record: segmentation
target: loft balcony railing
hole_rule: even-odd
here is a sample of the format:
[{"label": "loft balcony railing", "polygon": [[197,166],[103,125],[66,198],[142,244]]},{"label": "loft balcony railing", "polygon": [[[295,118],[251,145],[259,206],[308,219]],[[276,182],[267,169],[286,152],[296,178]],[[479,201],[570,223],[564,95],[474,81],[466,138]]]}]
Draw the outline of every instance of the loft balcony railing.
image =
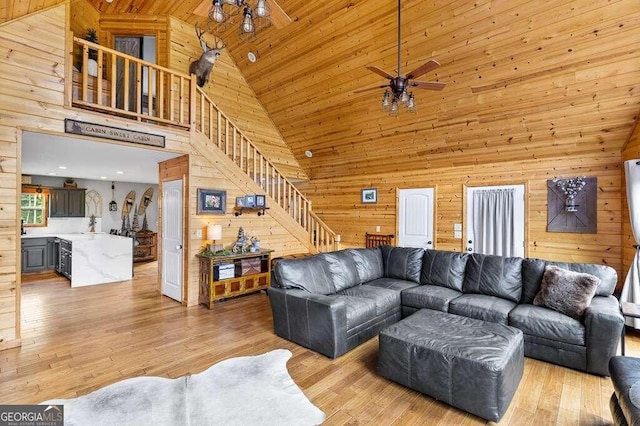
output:
[{"label": "loft balcony railing", "polygon": [[[155,124],[174,126],[201,133],[218,149],[234,162],[251,179],[264,190],[271,200],[285,210],[301,226],[309,233],[309,244],[321,253],[338,249],[339,237],[311,210],[311,203],[260,151],[246,135],[229,119],[197,84],[195,76],[174,71],[90,42],[83,39],[71,36],[72,44],[69,48],[70,64],[77,64],[67,71],[72,77],[69,102],[74,106]],[[90,64],[90,59],[95,60],[95,64]]]}]

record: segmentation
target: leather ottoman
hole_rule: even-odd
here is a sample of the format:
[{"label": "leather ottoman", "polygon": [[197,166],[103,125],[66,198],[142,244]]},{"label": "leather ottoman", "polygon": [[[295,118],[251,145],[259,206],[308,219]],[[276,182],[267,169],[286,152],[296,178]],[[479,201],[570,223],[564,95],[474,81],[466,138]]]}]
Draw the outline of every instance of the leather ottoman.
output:
[{"label": "leather ottoman", "polygon": [[397,323],[387,327],[380,332],[379,340],[378,373],[387,378],[458,408],[488,420],[497,422],[505,413],[523,375],[524,361],[523,334],[519,329],[503,325],[427,309],[423,309]]}]

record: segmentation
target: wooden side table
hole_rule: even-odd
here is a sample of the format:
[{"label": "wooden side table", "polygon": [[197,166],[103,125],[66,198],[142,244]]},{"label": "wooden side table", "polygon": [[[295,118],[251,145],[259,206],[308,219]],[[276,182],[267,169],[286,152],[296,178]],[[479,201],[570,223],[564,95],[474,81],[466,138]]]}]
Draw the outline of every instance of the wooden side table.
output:
[{"label": "wooden side table", "polygon": [[[631,318],[640,318],[640,304],[629,302],[621,302],[621,311],[624,318],[628,317]],[[626,324],[623,324],[621,335],[621,355],[624,356],[625,354],[625,332]]]}]

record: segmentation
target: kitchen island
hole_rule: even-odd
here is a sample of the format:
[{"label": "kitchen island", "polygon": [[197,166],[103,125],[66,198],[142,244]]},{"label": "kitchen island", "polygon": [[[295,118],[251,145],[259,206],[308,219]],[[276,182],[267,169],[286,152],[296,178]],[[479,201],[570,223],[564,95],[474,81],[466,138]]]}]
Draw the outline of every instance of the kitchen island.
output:
[{"label": "kitchen island", "polygon": [[77,287],[129,280],[133,278],[133,246],[131,238],[101,233],[82,233],[78,234],[66,234],[23,236],[22,239],[35,238],[55,238],[56,250],[56,270],[71,280],[71,287]]},{"label": "kitchen island", "polygon": [[91,233],[87,234],[64,234],[56,235],[57,238],[71,242],[71,287],[76,287],[130,280],[133,276],[133,246],[131,238],[108,234]]}]

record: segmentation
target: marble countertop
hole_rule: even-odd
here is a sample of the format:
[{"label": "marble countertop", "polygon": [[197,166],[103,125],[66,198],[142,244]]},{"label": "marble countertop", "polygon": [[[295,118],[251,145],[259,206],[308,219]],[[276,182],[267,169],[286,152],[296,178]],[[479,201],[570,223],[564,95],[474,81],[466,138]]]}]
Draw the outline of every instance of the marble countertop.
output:
[{"label": "marble countertop", "polygon": [[130,237],[127,237],[103,233],[73,233],[69,234],[54,234],[32,235],[22,235],[22,239],[41,238],[45,238],[54,237],[70,241],[85,241],[89,240],[94,241],[103,241],[117,239],[130,239]]}]

